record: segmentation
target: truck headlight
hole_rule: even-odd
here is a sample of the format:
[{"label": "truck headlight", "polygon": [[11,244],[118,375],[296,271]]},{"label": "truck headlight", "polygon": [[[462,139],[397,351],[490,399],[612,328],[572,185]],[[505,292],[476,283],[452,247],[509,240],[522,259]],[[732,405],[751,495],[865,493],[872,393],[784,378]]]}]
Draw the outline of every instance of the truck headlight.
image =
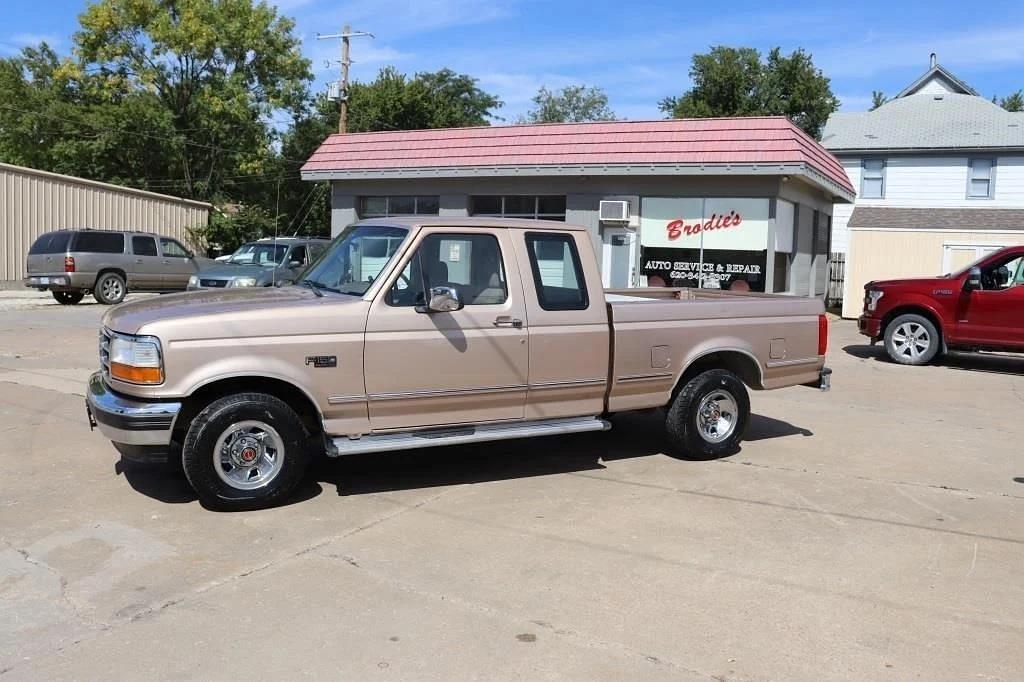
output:
[{"label": "truck headlight", "polygon": [[159,340],[152,336],[133,336],[116,334],[111,337],[109,348],[109,373],[112,378],[134,384],[159,384],[163,382],[162,354]]},{"label": "truck headlight", "polygon": [[250,287],[256,285],[256,279],[252,277],[239,277],[231,280],[229,286],[234,287]]},{"label": "truck headlight", "polygon": [[199,278],[196,274],[189,277],[188,284],[187,283],[188,288],[199,288]]},{"label": "truck headlight", "polygon": [[878,302],[883,296],[885,292],[878,290],[869,290],[865,298],[866,310],[872,312],[876,310]]}]

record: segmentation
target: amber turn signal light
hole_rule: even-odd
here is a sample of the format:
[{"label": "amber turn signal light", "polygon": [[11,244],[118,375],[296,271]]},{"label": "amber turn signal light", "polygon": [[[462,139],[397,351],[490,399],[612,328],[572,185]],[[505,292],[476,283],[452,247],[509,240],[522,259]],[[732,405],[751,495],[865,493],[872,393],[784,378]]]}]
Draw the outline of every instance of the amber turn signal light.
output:
[{"label": "amber turn signal light", "polygon": [[162,382],[161,369],[154,367],[136,367],[116,362],[111,362],[109,371],[112,378],[137,384],[158,384]]}]

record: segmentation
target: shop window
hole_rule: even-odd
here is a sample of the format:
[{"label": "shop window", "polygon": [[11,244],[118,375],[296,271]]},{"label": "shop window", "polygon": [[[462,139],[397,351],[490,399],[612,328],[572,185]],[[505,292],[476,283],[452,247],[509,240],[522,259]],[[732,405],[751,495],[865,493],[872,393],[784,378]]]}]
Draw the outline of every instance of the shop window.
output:
[{"label": "shop window", "polygon": [[967,199],[990,199],[994,197],[994,178],[995,164],[992,158],[976,158],[969,161]]},{"label": "shop window", "polygon": [[417,215],[439,215],[439,196],[363,196],[358,199],[358,213],[361,218],[366,218]]},{"label": "shop window", "polygon": [[885,181],[886,163],[884,159],[864,159],[862,163],[861,198],[868,199],[882,199],[885,195]]},{"label": "shop window", "polygon": [[791,257],[789,253],[783,253],[777,252],[774,257],[773,290],[776,293],[781,293],[789,290],[789,285],[790,263]]},{"label": "shop window", "polygon": [[505,196],[485,195],[470,197],[470,215],[479,216],[507,217],[561,221],[565,221],[566,207],[566,197],[562,195],[511,195]]}]

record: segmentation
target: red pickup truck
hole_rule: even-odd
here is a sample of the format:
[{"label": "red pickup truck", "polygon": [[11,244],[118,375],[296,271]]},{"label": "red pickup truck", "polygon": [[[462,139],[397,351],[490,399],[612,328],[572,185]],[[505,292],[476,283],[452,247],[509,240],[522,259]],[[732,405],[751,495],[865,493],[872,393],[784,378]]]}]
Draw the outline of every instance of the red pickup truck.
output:
[{"label": "red pickup truck", "polygon": [[926,364],[946,350],[978,350],[1024,352],[1024,246],[1014,246],[995,251],[957,272],[939,277],[872,281],[865,285],[864,310],[858,322],[860,333],[870,337],[873,343],[883,339],[887,353],[895,362],[912,365]]}]

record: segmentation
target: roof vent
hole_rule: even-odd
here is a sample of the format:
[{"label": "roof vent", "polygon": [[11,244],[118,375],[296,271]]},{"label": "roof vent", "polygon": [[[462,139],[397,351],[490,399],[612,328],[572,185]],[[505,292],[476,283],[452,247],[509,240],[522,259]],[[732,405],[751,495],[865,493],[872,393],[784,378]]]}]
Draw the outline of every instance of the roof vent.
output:
[{"label": "roof vent", "polygon": [[933,99],[937,101],[941,101],[944,99],[944,95],[940,94],[933,95]]},{"label": "roof vent", "polygon": [[935,68],[937,65],[937,56],[934,52],[930,54],[930,68]]}]

